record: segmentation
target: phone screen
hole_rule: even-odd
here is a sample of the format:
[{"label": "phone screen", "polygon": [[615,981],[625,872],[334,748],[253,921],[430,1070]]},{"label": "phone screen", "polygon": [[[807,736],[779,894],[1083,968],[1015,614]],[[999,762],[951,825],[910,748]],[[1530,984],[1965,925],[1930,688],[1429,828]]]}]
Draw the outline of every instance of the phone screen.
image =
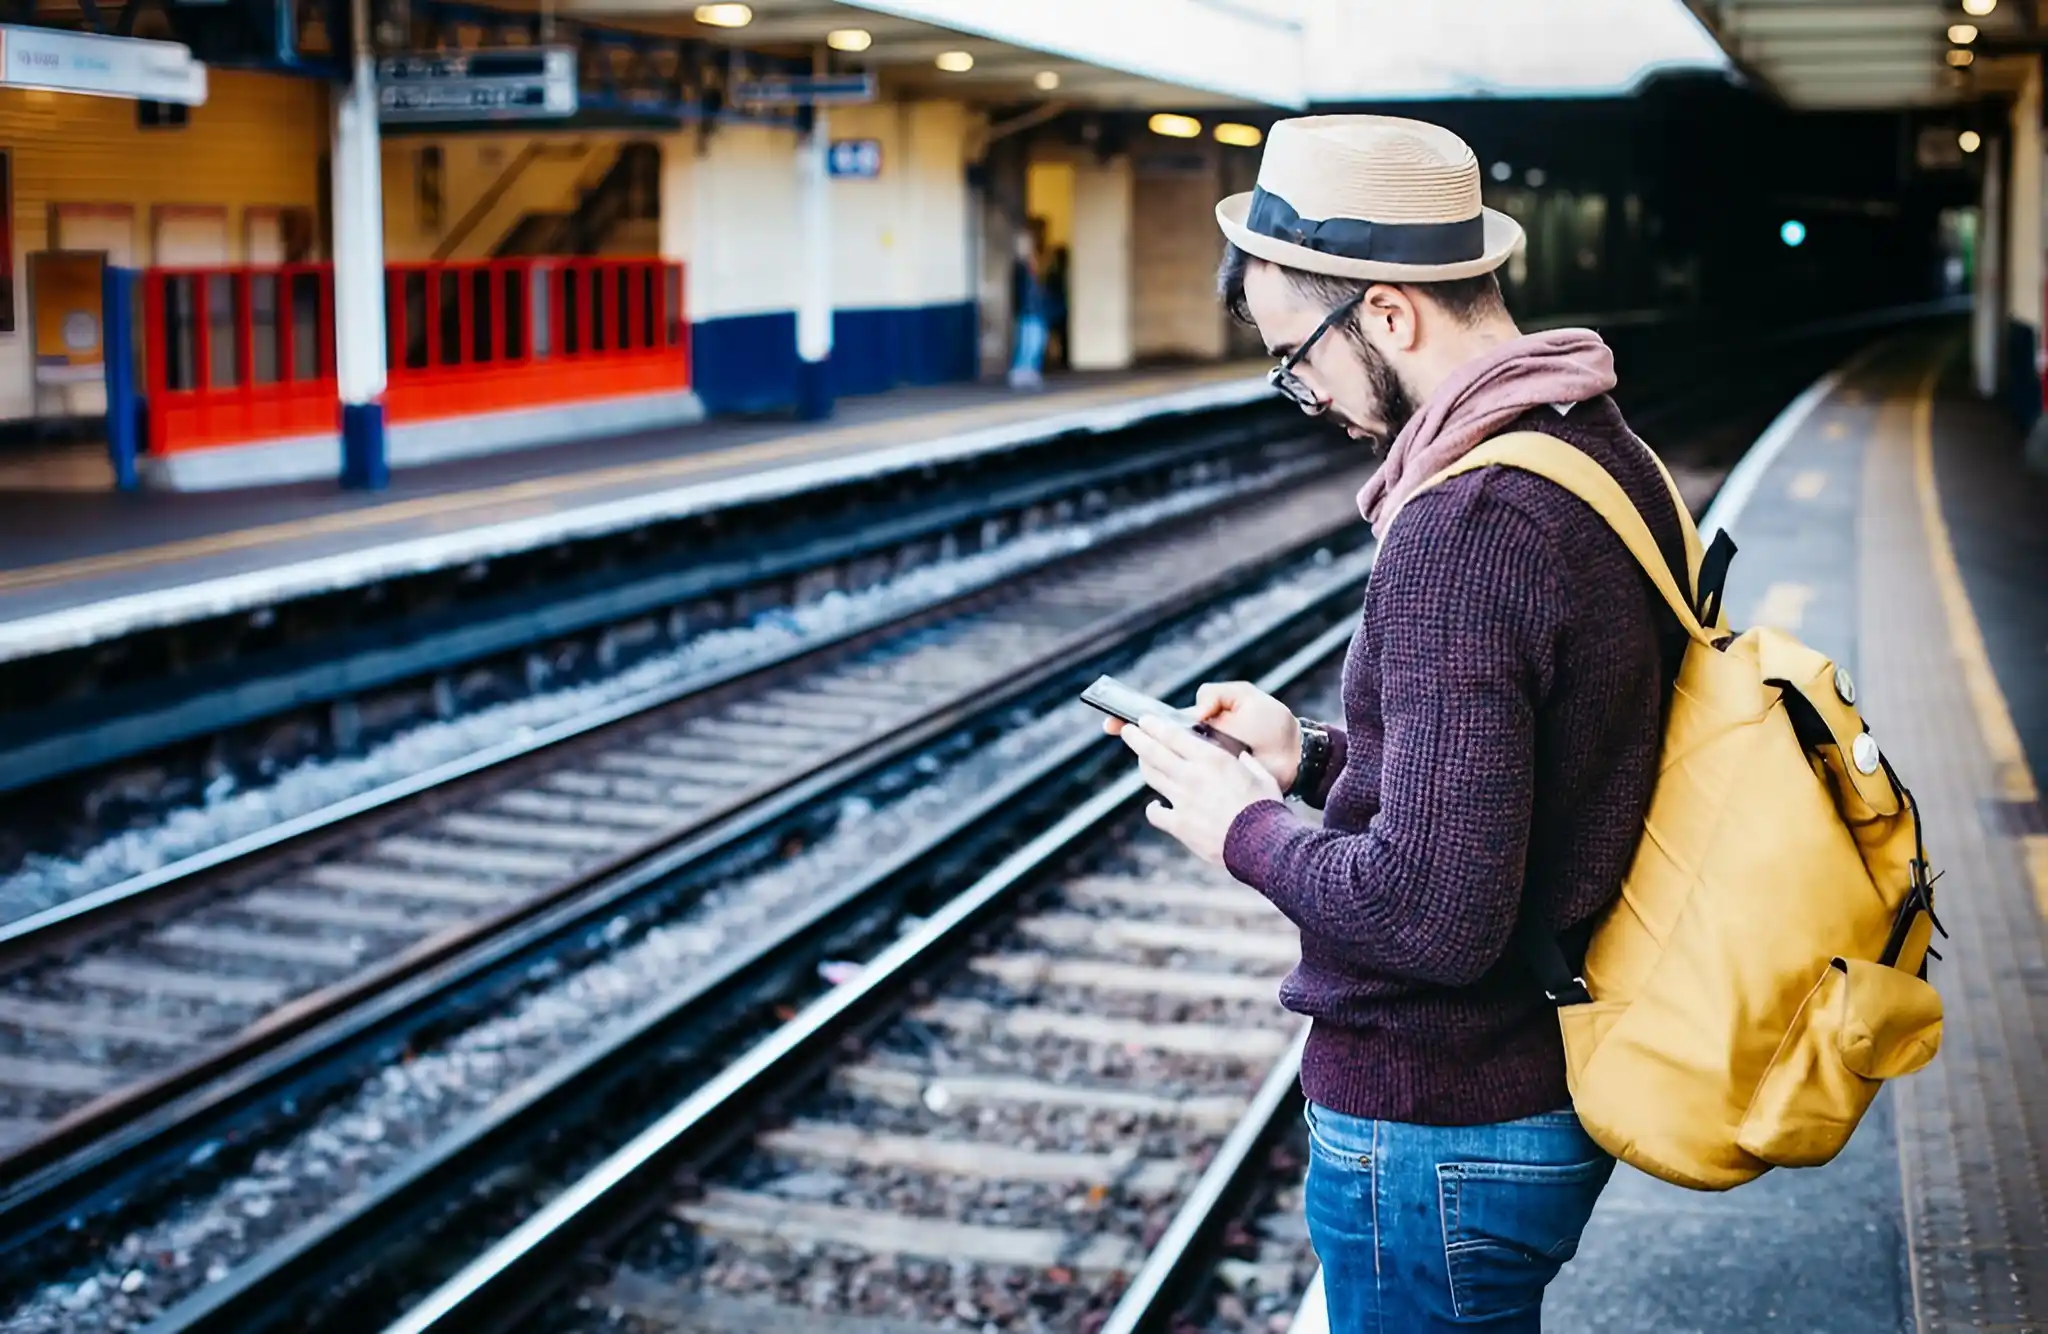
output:
[{"label": "phone screen", "polygon": [[1080,696],[1082,701],[1105,713],[1131,723],[1138,723],[1147,717],[1158,716],[1187,727],[1197,735],[1234,755],[1243,755],[1249,748],[1233,737],[1204,723],[1191,722],[1186,712],[1129,687],[1112,676],[1099,676]]}]

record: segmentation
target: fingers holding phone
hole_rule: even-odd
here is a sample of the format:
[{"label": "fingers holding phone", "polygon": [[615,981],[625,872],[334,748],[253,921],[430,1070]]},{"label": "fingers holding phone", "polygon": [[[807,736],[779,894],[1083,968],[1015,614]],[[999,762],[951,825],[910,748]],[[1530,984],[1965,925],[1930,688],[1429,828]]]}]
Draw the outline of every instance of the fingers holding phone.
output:
[{"label": "fingers holding phone", "polygon": [[1247,682],[1206,683],[1199,688],[1192,716],[1198,722],[1210,724],[1243,742],[1254,759],[1273,777],[1283,791],[1291,788],[1300,767],[1301,733],[1298,719],[1286,705]]}]

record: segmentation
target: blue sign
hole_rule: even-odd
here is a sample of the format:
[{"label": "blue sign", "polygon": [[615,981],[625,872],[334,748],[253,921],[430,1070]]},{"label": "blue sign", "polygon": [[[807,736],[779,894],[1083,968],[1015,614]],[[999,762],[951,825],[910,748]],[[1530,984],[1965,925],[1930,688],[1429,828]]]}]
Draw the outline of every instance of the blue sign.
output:
[{"label": "blue sign", "polygon": [[377,72],[380,119],[392,122],[413,122],[563,118],[574,115],[578,107],[575,51],[568,47],[492,48],[468,52],[426,52],[381,58]]},{"label": "blue sign", "polygon": [[830,144],[827,156],[828,176],[871,179],[879,176],[882,168],[882,146],[875,138],[854,140],[836,140]]},{"label": "blue sign", "polygon": [[737,84],[732,91],[732,101],[741,104],[772,105],[813,105],[863,103],[872,101],[876,94],[876,82],[873,73],[771,76]]}]

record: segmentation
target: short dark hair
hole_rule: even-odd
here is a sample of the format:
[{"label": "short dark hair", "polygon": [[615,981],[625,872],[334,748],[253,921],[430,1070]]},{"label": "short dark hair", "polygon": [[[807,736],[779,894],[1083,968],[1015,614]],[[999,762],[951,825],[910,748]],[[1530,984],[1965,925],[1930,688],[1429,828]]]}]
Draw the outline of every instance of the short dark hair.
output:
[{"label": "short dark hair", "polygon": [[[1436,282],[1395,284],[1432,302],[1460,322],[1468,325],[1489,314],[1505,310],[1505,301],[1495,273],[1490,271],[1474,277]],[[1375,282],[1327,276],[1280,265],[1291,286],[1305,298],[1320,302],[1327,311],[1363,294]],[[1246,325],[1253,323],[1244,293],[1245,275],[1254,257],[1234,244],[1227,243],[1218,276],[1219,291],[1229,316]],[[1347,332],[1356,333],[1358,316],[1356,310],[1346,319]]]}]

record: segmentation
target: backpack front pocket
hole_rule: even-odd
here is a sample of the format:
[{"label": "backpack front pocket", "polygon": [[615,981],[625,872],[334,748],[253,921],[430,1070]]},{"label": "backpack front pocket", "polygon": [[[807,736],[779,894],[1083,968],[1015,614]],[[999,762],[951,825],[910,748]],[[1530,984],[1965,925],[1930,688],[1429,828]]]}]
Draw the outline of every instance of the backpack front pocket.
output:
[{"label": "backpack front pocket", "polygon": [[1826,1164],[1840,1151],[1884,1080],[1909,1074],[1928,1064],[1939,1048],[1942,1024],[1941,1000],[1933,987],[1911,974],[1873,962],[1835,958],[1807,996],[1756,1089],[1738,1135],[1739,1147],[1774,1166],[1796,1167]]}]

